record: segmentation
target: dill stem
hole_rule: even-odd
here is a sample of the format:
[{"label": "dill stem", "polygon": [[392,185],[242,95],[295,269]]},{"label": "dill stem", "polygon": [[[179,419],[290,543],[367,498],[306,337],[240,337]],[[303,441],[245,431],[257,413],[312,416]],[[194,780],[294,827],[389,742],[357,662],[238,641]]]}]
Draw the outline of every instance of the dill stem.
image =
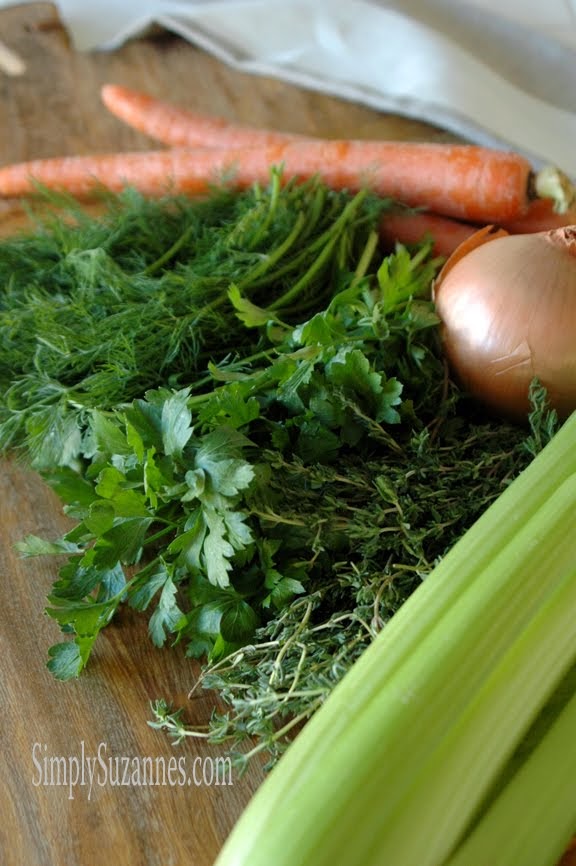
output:
[{"label": "dill stem", "polygon": [[378,233],[376,231],[372,231],[369,235],[357,266],[354,273],[354,277],[350,286],[355,286],[366,274],[378,245],[379,239]]},{"label": "dill stem", "polygon": [[[305,218],[304,213],[300,212],[290,233],[280,245],[268,255],[262,258],[261,262],[243,279],[236,283],[239,289],[244,291],[252,286],[254,279],[268,272],[272,265],[284,256],[297,240],[305,223]],[[205,314],[213,311],[229,301],[228,288],[214,299],[200,308],[193,322],[198,323]]]},{"label": "dill stem", "polygon": [[155,273],[176,255],[189,238],[194,227],[191,223],[180,235],[176,240],[159,258],[144,269],[144,275],[151,275]]},{"label": "dill stem", "polygon": [[313,250],[320,240],[324,245],[320,253],[300,279],[286,292],[271,303],[266,309],[272,311],[277,310],[290,303],[297,297],[330,258],[337,242],[347,224],[366,196],[366,191],[360,191],[352,201],[348,203],[332,226],[315,242],[310,245],[309,250]]},{"label": "dill stem", "polygon": [[[274,276],[277,281],[293,272],[300,273],[304,264],[316,250],[321,250],[335,235],[339,236],[341,231],[364,198],[364,193],[359,193],[341,212],[331,225],[307,246],[275,271]],[[262,276],[254,280],[251,287],[255,289],[262,285]],[[364,218],[358,218],[357,221],[359,225],[364,222]]]},{"label": "dill stem", "polygon": [[[252,238],[251,245],[253,249],[262,240],[271,224],[273,218],[276,214],[281,190],[281,173],[275,168],[271,171],[270,182],[268,186],[269,200],[269,204],[266,216],[254,238]],[[258,189],[257,194],[258,198]]]},{"label": "dill stem", "polygon": [[337,240],[336,236],[326,245],[320,254],[302,277],[286,292],[270,304],[267,308],[270,311],[280,309],[291,302],[307,287],[314,276],[320,271],[323,266],[330,258]]},{"label": "dill stem", "polygon": [[298,216],[290,233],[280,245],[269,254],[262,258],[261,262],[242,280],[237,283],[238,287],[242,290],[248,288],[252,283],[253,279],[268,271],[272,265],[273,265],[287,253],[297,240],[305,224],[305,217],[303,212],[299,212]]}]

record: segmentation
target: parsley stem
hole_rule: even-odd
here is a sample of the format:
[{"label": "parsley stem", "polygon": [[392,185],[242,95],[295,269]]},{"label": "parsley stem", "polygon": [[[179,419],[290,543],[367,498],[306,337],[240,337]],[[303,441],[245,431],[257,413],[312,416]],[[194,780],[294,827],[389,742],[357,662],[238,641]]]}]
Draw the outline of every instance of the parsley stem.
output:
[{"label": "parsley stem", "polygon": [[170,522],[167,526],[148,537],[143,541],[144,546],[148,546],[160,538],[171,532],[175,531],[178,527],[177,523]]},{"label": "parsley stem", "polygon": [[[256,361],[269,359],[275,354],[275,350],[271,349],[264,349],[253,354],[239,358],[239,360],[226,366],[225,372],[228,373],[236,369],[240,370],[247,365],[251,364]],[[203,377],[194,381],[190,386],[194,390],[213,383],[215,377],[213,373],[209,373]],[[190,398],[189,402],[200,402],[213,394],[217,389],[205,394],[195,395]]]},{"label": "parsley stem", "polygon": [[316,189],[311,204],[306,229],[307,227],[307,234],[310,236],[315,229],[321,216],[326,206],[327,190],[323,185],[319,185]]}]

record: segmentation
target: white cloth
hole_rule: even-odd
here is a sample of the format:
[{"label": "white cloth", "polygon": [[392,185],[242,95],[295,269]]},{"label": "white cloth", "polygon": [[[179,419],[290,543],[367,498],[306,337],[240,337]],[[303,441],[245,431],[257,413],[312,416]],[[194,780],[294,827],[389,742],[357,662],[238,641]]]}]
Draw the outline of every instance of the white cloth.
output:
[{"label": "white cloth", "polygon": [[[77,50],[114,49],[153,23],[174,31],[242,71],[273,76],[389,112],[428,121],[478,143],[509,147],[526,154],[538,165],[552,162],[576,178],[576,0],[96,0],[55,0]],[[0,0],[0,6],[9,5],[13,0]]]}]

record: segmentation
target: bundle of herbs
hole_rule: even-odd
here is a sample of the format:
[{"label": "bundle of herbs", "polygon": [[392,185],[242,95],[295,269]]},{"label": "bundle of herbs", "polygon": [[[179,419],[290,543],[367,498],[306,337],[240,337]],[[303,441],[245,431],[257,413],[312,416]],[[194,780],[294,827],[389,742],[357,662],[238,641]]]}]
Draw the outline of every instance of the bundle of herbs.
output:
[{"label": "bundle of herbs", "polygon": [[555,433],[556,421],[537,382],[532,389],[532,412],[526,429],[483,415],[450,378],[442,351],[430,288],[439,265],[426,243],[381,257],[377,227],[391,204],[366,193],[333,192],[319,181],[282,185],[277,171],[267,185],[236,194],[221,187],[201,201],[172,196],[151,202],[131,191],[109,199],[103,216],[87,217],[72,201],[58,200],[59,215],[0,245],[0,447],[19,454],[55,489],[76,526],[58,540],[29,537],[19,545],[22,555],[65,555],[48,600],[47,613],[60,625],[65,639],[50,649],[48,667],[60,680],[77,676],[87,663],[96,638],[123,604],[146,613],[154,645],[183,644],[188,655],[203,660],[199,685],[218,691],[228,710],[213,713],[205,731],[191,730],[163,699],[154,704],[155,724],[179,738],[196,734],[237,745],[250,738],[253,748],[239,750],[239,764],[265,748],[273,761],[287,745],[292,731],[319,707],[342,676],[447,551]]}]

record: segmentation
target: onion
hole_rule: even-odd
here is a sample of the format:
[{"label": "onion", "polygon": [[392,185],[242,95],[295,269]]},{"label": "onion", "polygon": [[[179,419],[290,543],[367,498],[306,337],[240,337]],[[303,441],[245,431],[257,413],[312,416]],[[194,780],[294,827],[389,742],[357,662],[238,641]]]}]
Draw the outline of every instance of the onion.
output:
[{"label": "onion", "polygon": [[529,410],[529,386],[535,377],[546,387],[551,405],[563,419],[576,409],[576,225],[550,231],[524,235],[510,235],[505,231],[488,227],[478,232],[458,247],[443,267],[434,285],[434,299],[441,324],[443,342],[449,363],[464,389],[501,415],[517,419],[526,417]]}]

